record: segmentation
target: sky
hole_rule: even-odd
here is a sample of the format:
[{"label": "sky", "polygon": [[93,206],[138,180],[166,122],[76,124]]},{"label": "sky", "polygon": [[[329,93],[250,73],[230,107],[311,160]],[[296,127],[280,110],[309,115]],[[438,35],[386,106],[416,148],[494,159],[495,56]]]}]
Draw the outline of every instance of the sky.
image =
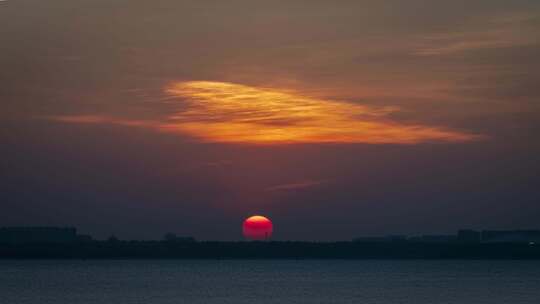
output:
[{"label": "sky", "polygon": [[122,239],[157,239],[170,232],[203,240],[241,240],[242,219],[257,213],[273,220],[275,240],[344,240],[369,235],[452,233],[459,229],[540,229],[540,140],[540,2],[536,0],[408,0],[302,1],[98,0],[0,0],[0,226],[76,226],[80,231],[103,239],[113,234]]}]

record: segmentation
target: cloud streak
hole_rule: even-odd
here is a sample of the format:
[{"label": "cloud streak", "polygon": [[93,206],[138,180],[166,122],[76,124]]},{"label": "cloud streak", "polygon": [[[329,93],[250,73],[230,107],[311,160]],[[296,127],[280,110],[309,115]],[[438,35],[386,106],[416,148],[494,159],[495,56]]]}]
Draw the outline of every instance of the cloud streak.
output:
[{"label": "cloud streak", "polygon": [[294,183],[282,184],[273,186],[266,188],[266,191],[275,192],[282,192],[291,191],[302,190],[319,186],[322,184],[324,184],[328,182],[325,180],[305,180],[307,181],[303,181]]},{"label": "cloud streak", "polygon": [[540,41],[535,33],[537,28],[529,24],[535,17],[535,15],[520,13],[491,17],[484,21],[489,27],[481,26],[477,26],[473,29],[459,30],[450,32],[433,34],[423,37],[423,47],[421,47],[414,53],[424,56],[447,55],[471,51],[486,49],[518,47],[536,44]]},{"label": "cloud streak", "polygon": [[69,123],[115,124],[124,126],[150,128],[161,132],[176,133],[191,136],[203,142],[238,143],[259,145],[272,144],[324,143],[404,144],[413,144],[432,141],[455,142],[462,142],[480,139],[479,135],[451,130],[439,127],[416,124],[403,124],[388,118],[388,114],[399,109],[384,107],[377,108],[362,105],[304,96],[298,93],[222,82],[197,81],[175,83],[166,88],[166,93],[177,98],[178,102],[187,101],[187,108],[174,113],[160,120],[135,120],[95,115],[55,116],[54,120]]}]

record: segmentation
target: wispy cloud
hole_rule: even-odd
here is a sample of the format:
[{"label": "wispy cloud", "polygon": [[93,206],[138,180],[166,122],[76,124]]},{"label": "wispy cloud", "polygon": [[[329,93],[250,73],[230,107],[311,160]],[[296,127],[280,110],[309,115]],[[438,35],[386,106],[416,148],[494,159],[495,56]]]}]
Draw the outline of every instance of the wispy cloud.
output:
[{"label": "wispy cloud", "polygon": [[115,124],[125,126],[150,128],[158,131],[189,135],[202,141],[213,142],[258,144],[325,143],[407,144],[412,144],[431,141],[460,142],[480,139],[479,135],[455,131],[439,127],[416,124],[404,124],[390,119],[386,116],[398,108],[374,107],[304,96],[297,93],[230,83],[201,81],[175,83],[166,89],[167,93],[189,103],[188,107],[158,121],[142,120],[135,120],[95,115],[55,116],[54,120],[69,123]]},{"label": "wispy cloud", "polygon": [[462,52],[484,49],[497,48],[504,48],[522,46],[538,43],[540,40],[537,35],[537,31],[528,23],[536,17],[532,15],[520,13],[500,16],[495,16],[490,18],[480,25],[474,25],[459,31],[444,32],[425,36],[420,41],[420,47],[414,52],[418,55],[430,56],[439,55],[449,55]]},{"label": "wispy cloud", "polygon": [[125,119],[112,116],[100,115],[66,115],[64,116],[52,116],[46,117],[52,120],[62,122],[68,123],[89,124],[112,124],[133,127],[152,127],[159,128],[159,123],[150,121],[142,120]]},{"label": "wispy cloud", "polygon": [[267,191],[274,192],[291,191],[302,190],[319,186],[328,182],[327,180],[304,180],[306,181],[294,182],[295,183],[282,184],[269,187],[265,189]]},{"label": "wispy cloud", "polygon": [[233,162],[228,160],[222,160],[220,161],[210,161],[202,163],[200,164],[203,166],[211,167],[215,167],[217,168],[222,167],[229,166],[233,164]]}]

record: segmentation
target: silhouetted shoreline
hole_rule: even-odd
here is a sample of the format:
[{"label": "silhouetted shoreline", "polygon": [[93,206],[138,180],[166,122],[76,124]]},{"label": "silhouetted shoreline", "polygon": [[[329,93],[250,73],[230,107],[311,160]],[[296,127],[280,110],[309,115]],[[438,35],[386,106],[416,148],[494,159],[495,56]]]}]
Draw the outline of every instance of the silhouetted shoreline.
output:
[{"label": "silhouetted shoreline", "polygon": [[472,244],[462,243],[433,243],[391,242],[387,243],[373,242],[204,242],[130,241],[109,240],[74,243],[38,243],[16,244],[0,244],[0,259],[540,259],[540,245],[536,244],[512,243],[476,243]]}]

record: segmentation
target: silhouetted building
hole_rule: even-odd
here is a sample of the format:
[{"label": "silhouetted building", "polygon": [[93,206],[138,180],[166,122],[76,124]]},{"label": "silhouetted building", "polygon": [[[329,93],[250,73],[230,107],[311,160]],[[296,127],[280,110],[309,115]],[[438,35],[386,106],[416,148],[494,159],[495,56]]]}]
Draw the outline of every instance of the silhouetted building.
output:
[{"label": "silhouetted building", "polygon": [[77,235],[77,241],[80,242],[92,242],[93,240],[93,238],[89,235]]},{"label": "silhouetted building", "polygon": [[481,238],[482,242],[487,243],[540,243],[540,230],[520,230],[498,231],[487,230],[481,232]]},{"label": "silhouetted building", "polygon": [[384,237],[358,237],[353,239],[353,242],[366,242],[370,243],[377,242],[388,242],[389,240],[388,238]]},{"label": "silhouetted building", "polygon": [[417,243],[418,242],[422,242],[422,236],[411,236],[407,238],[408,243],[409,242],[413,242]]},{"label": "silhouetted building", "polygon": [[481,241],[481,234],[479,231],[462,229],[458,231],[458,233],[457,238],[459,242],[468,243],[477,243]]},{"label": "silhouetted building", "polygon": [[75,242],[78,240],[77,229],[70,227],[63,228],[57,227],[4,227],[0,229],[0,243],[62,243]]},{"label": "silhouetted building", "polygon": [[392,242],[403,242],[407,241],[407,237],[408,238],[406,235],[390,235],[386,237]]},{"label": "silhouetted building", "polygon": [[353,242],[367,242],[371,243],[378,242],[403,242],[407,241],[407,236],[403,235],[387,235],[389,236],[377,237],[361,237],[355,238],[354,237]]},{"label": "silhouetted building", "polygon": [[173,233],[168,233],[164,235],[164,240],[168,242],[195,242],[195,239],[192,237],[180,237]]},{"label": "silhouetted building", "polygon": [[115,235],[111,235],[107,240],[107,242],[112,243],[118,243],[120,241]]},{"label": "silhouetted building", "polygon": [[426,243],[443,243],[454,242],[458,239],[456,235],[423,235],[420,237],[420,241]]}]

